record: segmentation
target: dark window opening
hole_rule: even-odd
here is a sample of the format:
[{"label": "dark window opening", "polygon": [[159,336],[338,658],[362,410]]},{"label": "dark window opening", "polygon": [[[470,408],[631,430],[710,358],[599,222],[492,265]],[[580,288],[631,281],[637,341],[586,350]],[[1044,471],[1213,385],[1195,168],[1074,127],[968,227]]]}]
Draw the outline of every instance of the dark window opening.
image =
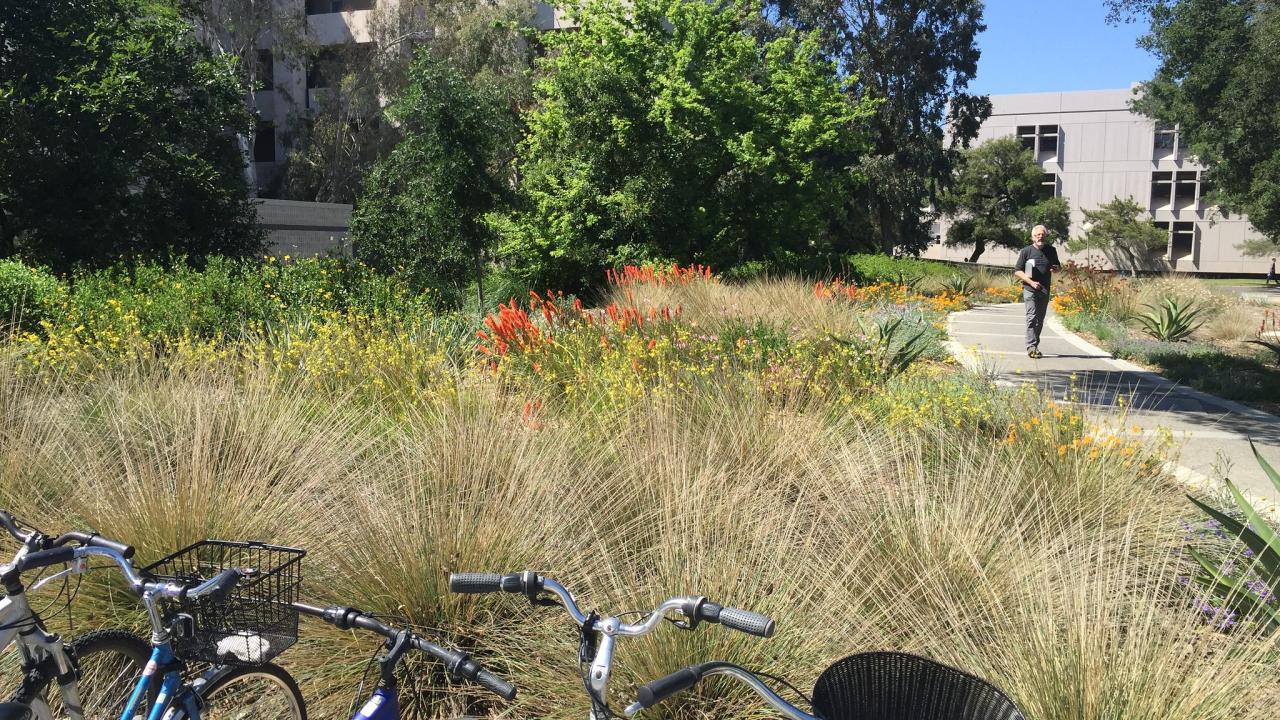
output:
[{"label": "dark window opening", "polygon": [[1172,172],[1166,171],[1152,172],[1151,191],[1151,205],[1154,207],[1159,207],[1167,205],[1171,202],[1173,179]]},{"label": "dark window opening", "polygon": [[1170,259],[1176,262],[1179,259],[1191,255],[1194,249],[1194,240],[1195,226],[1193,222],[1173,222],[1172,227],[1172,232],[1170,250]]},{"label": "dark window opening", "polygon": [[269,123],[263,123],[257,127],[254,141],[253,156],[254,162],[276,162],[275,138],[275,127]]},{"label": "dark window opening", "polygon": [[306,13],[312,15],[367,10],[371,10],[375,5],[375,0],[307,0]]},{"label": "dark window opening", "polygon": [[257,89],[263,91],[274,89],[273,62],[272,49],[259,49],[257,53],[256,79],[257,83]]},{"label": "dark window opening", "polygon": [[1038,188],[1038,196],[1042,199],[1049,199],[1057,196],[1057,176],[1053,173],[1044,173]]}]

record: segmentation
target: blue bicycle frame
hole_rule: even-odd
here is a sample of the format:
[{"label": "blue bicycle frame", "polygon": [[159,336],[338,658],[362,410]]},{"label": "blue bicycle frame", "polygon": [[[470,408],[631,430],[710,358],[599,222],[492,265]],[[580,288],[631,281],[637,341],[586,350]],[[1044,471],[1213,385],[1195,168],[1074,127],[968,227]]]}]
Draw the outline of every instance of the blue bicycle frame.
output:
[{"label": "blue bicycle frame", "polygon": [[378,688],[351,720],[400,720],[400,711],[397,694],[393,689]]},{"label": "blue bicycle frame", "polygon": [[[119,720],[134,720],[139,706],[148,695],[154,684],[159,681],[160,685],[155,701],[147,716],[147,720],[161,720],[170,706],[184,708],[188,717],[192,720],[199,720],[199,704],[189,685],[184,684],[170,644],[166,642],[153,647],[152,655],[136,685]],[[180,706],[172,701],[180,701]]]}]

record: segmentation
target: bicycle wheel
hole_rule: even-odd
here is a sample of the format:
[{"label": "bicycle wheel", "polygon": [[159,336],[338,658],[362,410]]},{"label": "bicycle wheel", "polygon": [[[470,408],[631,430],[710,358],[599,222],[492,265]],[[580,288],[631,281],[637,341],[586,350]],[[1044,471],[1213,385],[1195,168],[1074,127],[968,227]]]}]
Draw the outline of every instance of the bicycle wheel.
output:
[{"label": "bicycle wheel", "polygon": [[[131,632],[118,629],[107,629],[88,633],[78,637],[69,644],[78,663],[80,676],[76,684],[86,720],[118,720],[150,656],[151,650],[149,643]],[[48,679],[42,691],[55,719],[60,720],[68,717],[56,680]]]},{"label": "bicycle wheel", "polygon": [[200,714],[202,720],[306,720],[305,702],[295,680],[279,666],[269,663],[260,666],[230,668],[214,677],[200,692],[203,703]]}]

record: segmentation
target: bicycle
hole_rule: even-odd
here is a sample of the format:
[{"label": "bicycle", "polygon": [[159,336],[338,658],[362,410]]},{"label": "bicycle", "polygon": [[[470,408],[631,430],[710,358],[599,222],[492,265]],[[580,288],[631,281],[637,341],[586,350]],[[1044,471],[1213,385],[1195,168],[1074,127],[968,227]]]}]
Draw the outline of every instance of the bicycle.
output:
[{"label": "bicycle", "polygon": [[[112,684],[118,689],[119,680],[139,673],[147,660],[147,648],[142,640],[131,633],[114,630],[91,632],[65,644],[58,635],[48,632],[40,615],[31,608],[28,594],[69,575],[71,571],[64,571],[39,580],[29,587],[24,585],[22,574],[62,563],[70,543],[110,549],[124,556],[132,556],[134,550],[127,545],[96,534],[76,531],[53,537],[31,529],[23,530],[9,513],[0,510],[0,526],[21,544],[13,559],[0,567],[0,581],[7,595],[0,600],[0,651],[16,643],[22,679],[18,688],[5,702],[0,702],[0,720],[51,720],[64,717],[77,720],[105,717],[98,709],[102,702],[106,708],[113,707]],[[50,686],[56,683],[59,692],[56,699],[49,697]]]},{"label": "bicycle", "polygon": [[373,694],[362,702],[351,720],[400,720],[400,710],[398,685],[394,669],[410,650],[417,650],[433,657],[441,662],[450,676],[474,682],[508,701],[516,696],[516,687],[487,671],[464,653],[440,647],[408,629],[388,626],[370,614],[352,607],[334,606],[323,608],[295,602],[292,607],[304,614],[315,617],[342,630],[361,629],[383,636],[385,652],[377,660],[379,668],[379,682]]},{"label": "bicycle", "polygon": [[[269,661],[297,640],[297,613],[290,607],[300,582],[301,550],[261,544],[206,540],[193,544],[139,571],[132,565],[133,547],[86,533],[70,533],[32,553],[24,534],[7,514],[0,514],[0,524],[25,543],[16,560],[0,576],[16,578],[5,589],[13,600],[20,573],[54,565],[71,564],[48,580],[88,572],[88,560],[97,556],[115,562],[130,589],[141,598],[151,629],[150,643],[124,631],[108,631],[132,656],[142,655],[141,674],[127,673],[132,690],[124,697],[109,697],[103,710],[85,715],[74,687],[69,694],[61,679],[75,676],[70,662],[61,658],[47,637],[40,640],[41,653],[31,665],[43,669],[43,684],[57,677],[70,720],[114,719],[181,720],[236,718],[263,720],[306,720],[305,703],[293,677]],[[54,720],[42,696],[28,692],[0,710],[0,720]],[[86,540],[80,547],[66,547],[63,537]]]},{"label": "bicycle", "polygon": [[[626,717],[632,716],[696,685],[704,676],[727,675],[745,683],[777,711],[795,720],[1024,720],[1020,710],[1004,692],[984,680],[929,659],[898,652],[856,653],[832,664],[818,677],[812,698],[805,698],[813,712],[807,713],[779,696],[754,672],[728,662],[716,661],[689,666],[640,687],[636,701],[623,710]],[[684,620],[670,622],[690,632],[703,622],[717,623],[759,637],[771,637],[776,627],[772,619],[758,613],[719,605],[699,596],[669,597],[637,624],[624,623],[617,617],[599,617],[595,612],[583,613],[570,592],[557,582],[529,570],[518,574],[464,573],[450,575],[450,591],[471,594],[500,592],[523,594],[534,605],[562,605],[579,626],[581,634],[580,665],[590,664],[584,676],[584,686],[591,700],[590,720],[607,720],[615,716],[608,704],[607,691],[617,637],[638,637],[653,631],[669,612],[679,613]],[[544,595],[549,592],[558,597],[559,602]],[[767,676],[790,687],[787,681]]]}]

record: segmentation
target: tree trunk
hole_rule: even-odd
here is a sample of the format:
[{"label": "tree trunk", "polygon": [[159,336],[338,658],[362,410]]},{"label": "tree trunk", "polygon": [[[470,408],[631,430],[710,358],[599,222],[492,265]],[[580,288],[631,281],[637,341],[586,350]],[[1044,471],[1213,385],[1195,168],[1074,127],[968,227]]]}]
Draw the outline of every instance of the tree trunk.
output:
[{"label": "tree trunk", "polygon": [[985,241],[977,238],[974,242],[974,250],[970,257],[965,261],[971,263],[976,263],[978,259],[985,251]]},{"label": "tree trunk", "polygon": [[0,205],[0,258],[8,258],[16,255],[16,249],[15,234],[12,230],[9,217],[3,207]]},{"label": "tree trunk", "polygon": [[478,315],[483,317],[485,313],[484,276],[484,263],[483,254],[478,254],[476,258],[476,274],[478,309]]},{"label": "tree trunk", "polygon": [[895,243],[895,235],[893,231],[893,219],[891,210],[886,202],[882,201],[878,202],[879,218],[879,222],[881,234],[881,249],[884,254],[889,255],[893,254]]}]

